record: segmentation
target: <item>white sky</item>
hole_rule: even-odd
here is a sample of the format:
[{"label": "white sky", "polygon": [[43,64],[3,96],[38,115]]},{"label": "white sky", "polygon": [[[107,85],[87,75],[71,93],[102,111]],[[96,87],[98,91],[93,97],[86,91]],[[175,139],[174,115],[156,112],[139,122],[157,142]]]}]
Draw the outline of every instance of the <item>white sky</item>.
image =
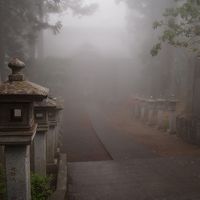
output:
[{"label": "white sky", "polygon": [[[59,35],[55,36],[48,36],[46,44],[47,44],[48,54],[53,55],[58,51],[60,56],[70,55],[74,54],[82,48],[86,47],[88,44],[95,47],[98,51],[108,55],[120,56],[125,57],[129,56],[129,48],[126,40],[127,36],[126,25],[126,7],[124,3],[116,4],[114,0],[87,0],[88,3],[93,2],[98,3],[99,7],[97,11],[93,15],[80,17],[74,16],[70,13],[66,13],[59,16],[59,20],[61,20],[63,25],[63,29]],[[53,50],[51,47],[52,44]]]}]

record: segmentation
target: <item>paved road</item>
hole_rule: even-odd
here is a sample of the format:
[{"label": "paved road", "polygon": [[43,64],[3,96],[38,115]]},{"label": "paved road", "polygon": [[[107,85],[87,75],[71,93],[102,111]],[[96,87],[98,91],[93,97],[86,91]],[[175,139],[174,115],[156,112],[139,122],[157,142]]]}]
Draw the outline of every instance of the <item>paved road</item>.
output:
[{"label": "paved road", "polygon": [[92,121],[92,123],[98,137],[104,145],[105,149],[109,152],[113,159],[109,161],[87,162],[79,162],[69,163],[68,168],[68,185],[68,200],[200,200],[200,159],[187,157],[161,158],[145,146],[138,144],[124,132],[124,134],[116,130],[107,122],[106,117],[102,111],[97,107],[89,105],[91,106],[87,108]]},{"label": "paved road", "polygon": [[122,162],[122,161],[89,162],[85,163],[73,163],[69,164],[69,200],[200,200],[200,172],[199,168],[200,164],[200,159],[196,160],[179,158],[171,159],[155,158],[153,159],[136,159]]},{"label": "paved road", "polygon": [[121,132],[115,129],[111,125],[107,123],[105,113],[101,111],[101,109],[94,105],[87,108],[90,115],[91,120],[96,133],[114,160],[126,160],[138,158],[147,158],[156,157],[157,155],[149,149],[143,145],[139,144],[135,142],[133,137],[130,136],[130,134],[126,134],[126,132]]},{"label": "paved road", "polygon": [[68,161],[76,162],[77,161],[93,161],[110,160],[111,158],[99,139],[95,133],[87,112],[84,105],[83,106],[80,102],[74,101],[65,105],[64,121],[63,128],[64,132],[63,136],[62,147],[62,152],[66,152],[68,156]]}]

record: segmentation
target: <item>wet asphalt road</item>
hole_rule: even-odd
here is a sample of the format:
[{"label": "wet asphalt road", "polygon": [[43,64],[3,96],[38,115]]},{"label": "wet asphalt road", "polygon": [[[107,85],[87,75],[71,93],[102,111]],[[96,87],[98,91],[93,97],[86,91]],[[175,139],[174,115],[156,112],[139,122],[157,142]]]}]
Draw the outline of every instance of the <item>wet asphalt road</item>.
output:
[{"label": "wet asphalt road", "polygon": [[82,104],[78,102],[73,102],[65,105],[65,112],[63,117],[64,119],[63,128],[64,132],[62,142],[62,149],[61,147],[62,152],[66,152],[67,153],[68,161],[70,162],[85,161],[93,161],[110,160],[111,158],[101,141],[95,133],[95,131],[90,120],[89,115],[85,106]]},{"label": "wet asphalt road", "polygon": [[[87,128],[85,129],[86,137],[90,141],[80,149],[77,147],[76,154],[85,155],[85,158],[88,157],[81,151],[90,152],[89,149],[94,149],[91,159],[92,160],[86,159],[88,162],[80,162],[77,155],[76,159],[68,164],[68,200],[195,200],[200,199],[200,159],[196,158],[182,157],[176,157],[172,158],[168,157],[162,158],[143,145],[136,143],[133,138],[128,137],[128,134],[117,131],[106,120],[106,116],[99,107],[90,105],[84,108],[90,120],[94,131],[87,135]],[[98,151],[101,151],[101,155],[105,155],[105,160],[101,157],[102,160],[98,159]],[[90,140],[89,137],[94,133],[96,139]],[[77,141],[70,146],[76,147]],[[76,139],[76,137],[71,140],[78,139],[78,134]],[[77,144],[81,146],[81,141]],[[93,161],[92,157],[96,157]],[[113,160],[109,160],[110,156]]]}]

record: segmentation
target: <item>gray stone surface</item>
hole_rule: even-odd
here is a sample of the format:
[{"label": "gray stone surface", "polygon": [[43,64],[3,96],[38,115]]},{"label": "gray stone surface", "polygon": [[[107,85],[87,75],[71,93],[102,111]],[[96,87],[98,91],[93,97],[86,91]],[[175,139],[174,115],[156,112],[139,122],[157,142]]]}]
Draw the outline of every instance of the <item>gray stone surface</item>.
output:
[{"label": "gray stone surface", "polygon": [[47,163],[51,163],[50,164],[54,163],[55,153],[55,128],[54,126],[50,126],[49,130],[47,134]]},{"label": "gray stone surface", "polygon": [[68,165],[69,171],[69,200],[195,200],[200,199],[200,172],[199,167],[200,163],[200,159],[174,158],[154,158],[150,159],[137,159],[126,161],[111,161],[76,163],[71,163]]},{"label": "gray stone surface", "polygon": [[21,145],[19,146],[6,146],[5,149],[5,160],[6,168],[7,186],[7,190],[8,200],[31,200],[30,181],[30,146]]},{"label": "gray stone surface", "polygon": [[46,132],[37,132],[34,139],[34,172],[40,175],[46,176],[46,166],[47,162],[46,155]]},{"label": "gray stone surface", "polygon": [[51,196],[50,200],[64,200],[66,195],[67,187],[67,163],[66,154],[60,154],[59,157],[58,175],[57,178],[57,185],[56,190],[52,196]]},{"label": "gray stone surface", "polygon": [[54,142],[53,146],[54,150],[53,148],[54,152],[54,157],[56,157],[57,151],[57,139],[58,131],[58,127],[56,126],[53,133],[53,144]]}]

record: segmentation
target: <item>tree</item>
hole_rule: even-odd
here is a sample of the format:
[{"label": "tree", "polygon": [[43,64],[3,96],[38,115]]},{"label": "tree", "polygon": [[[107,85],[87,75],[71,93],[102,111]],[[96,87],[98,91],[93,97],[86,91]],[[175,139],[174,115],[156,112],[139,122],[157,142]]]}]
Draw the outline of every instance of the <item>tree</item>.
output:
[{"label": "tree", "polygon": [[156,56],[162,48],[162,43],[167,43],[175,47],[185,48],[194,53],[198,56],[200,56],[200,0],[186,0],[186,1],[175,0],[176,3],[178,1],[177,6],[173,8],[167,8],[164,13],[163,15],[163,19],[161,20],[156,21],[152,24],[154,29],[158,29],[158,27],[161,31],[161,34],[158,39],[158,41],[153,47],[151,51],[152,56]]},{"label": "tree", "polygon": [[[175,67],[179,67],[178,73],[182,73],[181,77],[184,77],[181,82],[179,79],[179,86],[177,93],[183,94],[179,98],[184,103],[186,103],[186,112],[199,115],[200,111],[199,102],[200,98],[199,89],[199,77],[200,73],[199,68],[199,62],[197,58],[200,56],[200,0],[174,0],[176,6],[167,8],[163,14],[163,18],[154,22],[153,24],[153,28],[159,31],[158,41],[153,47],[151,51],[151,56],[157,56],[158,54],[166,43],[173,47],[173,51],[176,57],[178,57]],[[173,71],[174,78],[177,78],[177,74]],[[181,54],[184,58],[179,57]],[[182,86],[182,92],[180,90]]]},{"label": "tree", "polygon": [[35,47],[39,33],[44,29],[51,29],[55,34],[59,33],[62,26],[61,22],[59,20],[54,24],[49,23],[48,18],[49,13],[56,13],[61,12],[65,10],[70,9],[76,14],[82,15],[91,14],[96,10],[97,6],[96,4],[92,4],[88,5],[84,3],[86,0],[0,0],[0,64],[0,74],[4,77],[4,69],[5,61],[10,57],[19,57],[24,60],[27,60],[35,56]]},{"label": "tree", "polygon": [[175,2],[172,0],[118,0],[118,2],[122,1],[126,3],[128,7],[127,26],[130,33],[130,42],[135,63],[137,63],[137,66],[133,66],[138,70],[134,78],[134,84],[133,86],[136,91],[142,95],[149,96],[159,97],[161,95],[168,95],[169,91],[168,81],[170,80],[169,78],[171,62],[171,53],[167,45],[163,53],[159,55],[158,59],[153,59],[149,53],[149,52],[155,41],[156,35],[152,28],[152,24],[156,19],[160,18],[167,7],[171,6]]}]

